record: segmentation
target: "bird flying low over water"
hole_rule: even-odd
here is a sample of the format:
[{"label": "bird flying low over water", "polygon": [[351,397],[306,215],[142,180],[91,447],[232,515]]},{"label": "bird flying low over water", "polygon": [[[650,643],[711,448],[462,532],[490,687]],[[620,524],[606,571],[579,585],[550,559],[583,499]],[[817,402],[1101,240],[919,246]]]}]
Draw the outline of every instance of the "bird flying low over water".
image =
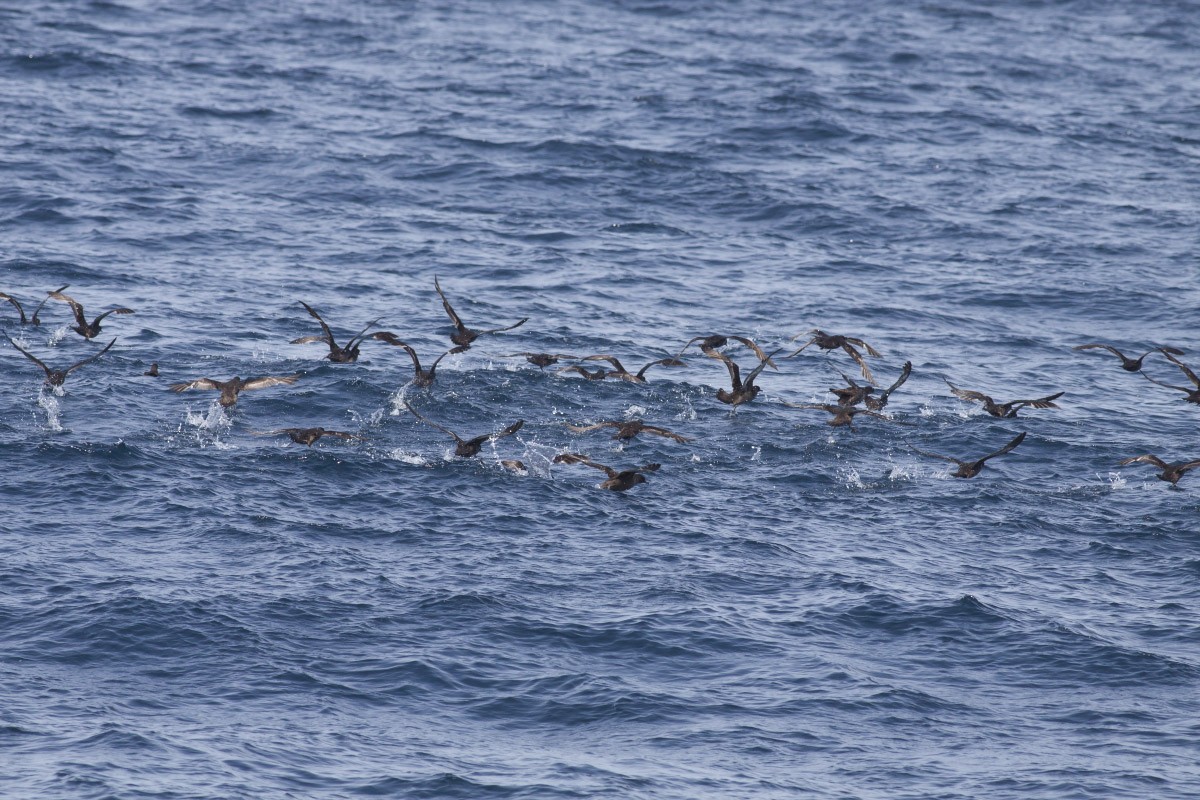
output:
[{"label": "bird flying low over water", "polygon": [[401,348],[407,352],[413,364],[414,372],[413,384],[418,387],[428,387],[434,383],[436,376],[436,370],[441,360],[447,355],[459,353],[467,349],[466,345],[455,347],[441,354],[428,369],[423,369],[415,349],[389,332],[381,332],[373,335],[375,338]]},{"label": "bird flying low over water", "polygon": [[826,424],[835,427],[848,426],[852,431],[856,430],[853,424],[854,417],[861,414],[886,420],[894,424],[909,425],[873,411],[848,405],[820,404],[799,404],[783,401],[783,405],[794,408],[823,410],[833,416]]},{"label": "bird flying low over water", "polygon": [[1072,350],[1081,351],[1095,349],[1101,349],[1109,351],[1121,360],[1123,369],[1129,372],[1139,372],[1142,368],[1143,360],[1148,356],[1156,352],[1164,354],[1184,355],[1184,351],[1177,348],[1167,346],[1155,348],[1134,359],[1128,357],[1111,345],[1096,343],[1089,343],[1073,347]]},{"label": "bird flying low over water", "polygon": [[295,374],[290,376],[282,377],[268,376],[242,380],[239,376],[225,381],[218,381],[211,379],[203,378],[187,382],[172,384],[168,387],[171,391],[180,392],[191,390],[216,390],[222,392],[218,402],[224,407],[233,407],[236,403],[240,392],[287,384],[294,384],[301,375]]},{"label": "bird flying low over water", "polygon": [[451,436],[455,441],[455,455],[464,458],[472,457],[478,454],[486,441],[497,439],[512,435],[519,431],[524,426],[524,420],[519,420],[506,428],[500,431],[475,437],[470,439],[464,439],[454,432],[425,418],[409,405],[408,410],[421,422]]},{"label": "bird flying low over water", "polygon": [[[720,402],[736,406],[750,402],[761,392],[761,388],[753,383],[770,361],[770,357],[761,359],[759,364],[751,371],[743,382],[739,366],[730,358],[716,349],[706,353],[709,357],[717,359],[724,363],[728,371],[732,386],[732,390],[718,389],[717,398]],[[776,350],[770,356],[774,355],[780,351]]]},{"label": "bird flying low over water", "polygon": [[589,425],[580,426],[570,425],[566,426],[571,430],[578,433],[583,433],[606,427],[615,428],[616,432],[611,438],[624,441],[632,439],[640,433],[649,433],[683,443],[689,442],[690,439],[660,427],[648,425],[637,419],[624,421],[604,421]]},{"label": "bird flying low over water", "polygon": [[1158,467],[1161,471],[1156,477],[1171,484],[1176,485],[1184,473],[1200,466],[1200,460],[1185,462],[1167,463],[1151,453],[1122,460],[1118,463],[1123,466],[1134,463],[1148,463]]},{"label": "bird flying low over water", "polygon": [[974,391],[959,389],[946,380],[947,384],[954,395],[964,400],[982,403],[985,411],[994,417],[1009,418],[1015,418],[1019,409],[1026,406],[1034,408],[1061,408],[1053,402],[1065,393],[1061,392],[1042,398],[1030,400],[1015,400],[1000,404],[995,402],[992,398],[982,393]]},{"label": "bird flying low over water", "polygon": [[839,406],[855,406],[863,402],[876,391],[876,387],[869,384],[861,385],[845,374],[840,373],[847,385],[843,387],[831,387],[829,391],[837,397]]},{"label": "bird flying low over water", "polygon": [[886,407],[891,394],[905,383],[911,373],[912,367],[911,361],[906,361],[897,380],[877,397],[865,397],[865,404],[869,410],[879,411]]},{"label": "bird flying low over water", "polygon": [[132,310],[127,308],[117,308],[111,309],[99,315],[90,323],[85,319],[83,306],[70,297],[62,293],[61,289],[50,293],[48,298],[68,303],[72,310],[77,324],[71,328],[85,338],[91,339],[97,336],[101,330],[100,322],[111,314],[126,315],[136,313]]},{"label": "bird flying low over water", "polygon": [[630,469],[619,471],[613,468],[594,462],[584,455],[571,453],[563,453],[554,457],[553,463],[576,464],[582,464],[603,471],[607,476],[606,480],[599,484],[599,488],[607,490],[620,492],[625,491],[640,483],[644,483],[646,479],[642,473],[657,471],[661,465],[657,463],[653,463]]},{"label": "bird flying low over water", "polygon": [[637,373],[630,373],[615,356],[607,355],[593,355],[584,357],[578,360],[589,361],[600,360],[608,362],[614,368],[610,370],[589,371],[582,367],[574,365],[560,369],[558,373],[576,372],[591,380],[602,380],[606,378],[616,378],[635,383],[647,383],[644,376],[648,369],[654,366],[684,366],[684,362],[672,357],[665,358],[652,361],[641,367]]},{"label": "bird flying low over water", "polygon": [[794,341],[804,335],[812,335],[812,339],[785,358],[793,358],[809,346],[814,344],[824,350],[843,349],[859,365],[864,378],[874,384],[874,378],[862,355],[853,345],[857,345],[864,348],[868,354],[877,358],[881,354],[862,339],[838,335],[828,334],[819,329],[814,329],[805,334],[798,334],[790,340]]},{"label": "bird flying low over water", "polygon": [[6,293],[0,292],[0,300],[5,300],[12,304],[19,314],[20,324],[25,325],[27,324],[36,326],[40,325],[40,320],[39,315],[42,308],[54,293],[60,293],[67,288],[69,288],[69,285],[65,285],[47,294],[38,305],[31,316],[27,318],[24,310],[19,302],[12,296]]},{"label": "bird flying low over water", "polygon": [[957,464],[959,468],[953,473],[953,477],[970,478],[979,474],[988,460],[1012,451],[1025,439],[1027,432],[1022,432],[998,450],[974,461],[967,461],[922,450],[909,446],[912,450],[922,455],[947,461]]},{"label": "bird flying low over water", "polygon": [[687,342],[676,355],[676,359],[681,358],[684,352],[693,344],[697,343],[701,351],[707,355],[719,348],[726,346],[731,339],[751,349],[760,361],[766,361],[771,368],[778,369],[770,357],[752,340],[743,336],[714,334],[709,336],[695,337]]},{"label": "bird flying low over water", "polygon": [[1186,394],[1184,401],[1195,404],[1200,404],[1200,379],[1192,369],[1182,362],[1175,358],[1169,353],[1164,352],[1165,357],[1181,369],[1181,370],[1194,385],[1195,388],[1190,388],[1168,384],[1150,377],[1143,372],[1144,377],[1154,383],[1165,387],[1182,391]]},{"label": "bird flying low over water", "polygon": [[444,308],[456,330],[450,336],[452,342],[466,349],[480,336],[498,333],[514,329],[524,324],[529,318],[524,318],[512,325],[496,329],[482,330],[476,330],[468,328],[451,306],[441,288],[437,277],[435,275],[435,288],[441,300]]},{"label": "bird flying low over water", "polygon": [[351,440],[367,441],[365,437],[345,432],[324,429],[322,426],[312,428],[287,428],[264,432],[256,432],[255,435],[266,436],[287,435],[293,442],[311,447],[315,442],[325,436]]},{"label": "bird flying low over water", "polygon": [[304,301],[298,301],[307,311],[309,315],[317,320],[323,332],[321,335],[309,335],[292,340],[290,344],[304,344],[318,342],[323,342],[329,347],[330,353],[325,357],[334,363],[351,363],[357,361],[360,354],[360,345],[368,338],[381,339],[384,332],[368,335],[366,331],[375,326],[379,319],[372,321],[348,341],[345,347],[338,346],[329,327],[316,310]]},{"label": "bird flying low over water", "polygon": [[535,365],[544,370],[546,366],[551,366],[559,362],[559,360],[579,360],[578,356],[563,354],[535,353],[536,352],[523,352],[503,356],[506,358],[524,357],[528,363]]},{"label": "bird flying low over water", "polygon": [[52,369],[34,355],[27,351],[6,335],[5,338],[18,350],[44,370],[45,374],[45,383],[51,386],[62,386],[71,372],[101,357],[115,344],[116,337],[99,352],[70,366],[64,370]]}]

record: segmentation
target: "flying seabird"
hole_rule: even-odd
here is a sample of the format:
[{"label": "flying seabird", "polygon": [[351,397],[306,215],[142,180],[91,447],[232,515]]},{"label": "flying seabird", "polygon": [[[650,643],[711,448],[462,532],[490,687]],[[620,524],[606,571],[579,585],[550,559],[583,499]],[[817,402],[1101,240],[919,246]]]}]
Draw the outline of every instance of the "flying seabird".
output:
[{"label": "flying seabird", "polygon": [[523,352],[503,356],[507,358],[524,357],[528,362],[542,369],[555,364],[561,359],[570,360],[579,360],[578,356],[563,354],[535,353],[536,352]]},{"label": "flying seabird", "polygon": [[367,331],[375,325],[379,320],[372,321],[348,341],[345,347],[339,347],[336,343],[330,328],[315,309],[302,300],[298,301],[319,324],[323,331],[322,335],[309,335],[292,340],[290,344],[304,344],[318,342],[326,343],[330,350],[326,358],[335,363],[347,363],[356,362],[360,354],[360,344],[368,338],[382,339],[387,332],[383,332],[367,335]]},{"label": "flying seabird", "polygon": [[854,417],[860,414],[883,419],[896,424],[909,425],[909,423],[904,423],[867,409],[846,405],[822,404],[800,404],[783,401],[784,406],[806,409],[821,409],[834,416],[826,423],[832,427],[848,426],[852,431],[856,430],[853,424]]},{"label": "flying seabird", "polygon": [[178,392],[189,390],[216,390],[222,392],[218,402],[224,407],[231,407],[235,405],[240,392],[286,384],[294,384],[301,374],[295,374],[290,376],[282,377],[268,376],[242,380],[239,376],[223,382],[207,378],[202,378],[188,382],[172,384],[168,387],[171,391]]},{"label": "flying seabird", "polygon": [[328,436],[350,440],[366,441],[365,437],[345,432],[329,430],[319,427],[312,428],[285,428],[267,432],[255,433],[262,436],[287,435],[293,442],[311,447],[315,442],[324,436]]},{"label": "flying seabird", "polygon": [[466,458],[477,455],[486,441],[505,437],[514,434],[520,430],[524,424],[524,420],[519,420],[501,431],[475,437],[466,441],[454,432],[425,418],[409,405],[408,410],[420,421],[453,437],[455,441],[455,456]]},{"label": "flying seabird", "polygon": [[945,380],[954,395],[964,400],[982,403],[985,411],[992,416],[1004,418],[1015,418],[1019,409],[1026,406],[1036,408],[1060,408],[1053,401],[1062,396],[1065,392],[1060,392],[1043,398],[1031,400],[1016,400],[1001,404],[996,403],[991,397],[979,392],[960,389]]},{"label": "flying seabird", "polygon": [[441,288],[437,277],[435,275],[435,288],[441,299],[445,310],[457,330],[450,335],[452,343],[467,348],[481,335],[493,334],[514,329],[525,323],[528,318],[524,318],[512,325],[502,328],[486,330],[474,330],[467,327],[451,306]]},{"label": "flying seabird", "polygon": [[1200,459],[1187,462],[1167,463],[1151,453],[1119,461],[1120,466],[1139,462],[1148,463],[1160,468],[1161,472],[1156,476],[1161,480],[1169,482],[1175,486],[1185,472],[1200,466]]},{"label": "flying seabird", "polygon": [[952,476],[962,478],[970,478],[976,476],[983,469],[985,462],[992,458],[1008,453],[1017,447],[1025,438],[1027,432],[1022,432],[1000,449],[975,461],[964,461],[954,458],[921,450],[910,446],[917,453],[930,457],[936,458],[958,464],[959,468]]},{"label": "flying seabird", "polygon": [[1184,401],[1196,404],[1200,404],[1200,379],[1187,365],[1173,357],[1171,354],[1164,352],[1165,357],[1180,368],[1189,379],[1194,384],[1195,388],[1190,389],[1186,387],[1171,385],[1155,379],[1143,373],[1144,377],[1156,384],[1169,388],[1185,392],[1186,396]]},{"label": "flying seabird", "polygon": [[1137,372],[1141,370],[1144,358],[1156,352],[1166,354],[1183,355],[1184,351],[1177,348],[1166,346],[1152,349],[1135,359],[1129,358],[1114,347],[1110,345],[1098,343],[1088,343],[1071,348],[1078,351],[1093,349],[1104,349],[1116,355],[1122,362],[1122,368],[1129,372]]},{"label": "flying seabird", "polygon": [[[739,366],[729,357],[717,350],[712,350],[705,355],[723,361],[728,371],[732,386],[732,390],[719,389],[717,393],[717,399],[721,402],[735,406],[750,402],[760,393],[761,389],[753,382],[769,363],[769,358],[761,359],[759,364],[750,372],[744,382],[741,378]],[[779,351],[777,350],[770,354],[772,356]]]},{"label": "flying seabird", "polygon": [[658,471],[660,464],[653,463],[627,470],[619,471],[591,460],[587,456],[571,453],[564,453],[554,457],[553,463],[582,464],[602,471],[609,477],[599,485],[599,488],[614,491],[625,491],[640,483],[644,483],[646,479],[642,473]]},{"label": "flying seabird", "polygon": [[870,395],[876,391],[876,387],[870,384],[860,385],[844,373],[840,373],[848,385],[844,387],[831,387],[829,391],[838,397],[838,406],[855,406],[867,399]]},{"label": "flying seabird", "polygon": [[637,373],[630,373],[615,356],[607,355],[593,355],[584,357],[578,360],[587,361],[601,360],[607,362],[614,368],[610,370],[590,371],[576,365],[559,369],[558,373],[569,372],[576,372],[591,380],[602,380],[610,377],[636,383],[647,383],[644,376],[648,369],[654,366],[684,366],[684,362],[672,357],[664,358],[649,362],[640,368]]},{"label": "flying seabird", "polygon": [[428,369],[423,369],[416,351],[411,346],[397,338],[394,334],[387,332],[381,332],[373,335],[377,339],[383,341],[394,346],[400,347],[406,351],[412,360],[414,371],[413,385],[420,387],[427,387],[432,385],[435,380],[437,367],[441,360],[447,355],[459,353],[469,348],[465,346],[454,347],[438,356]]},{"label": "flying seabird", "polygon": [[100,322],[111,314],[125,315],[136,313],[132,310],[127,308],[117,308],[111,309],[97,316],[91,323],[87,323],[82,305],[67,295],[63,294],[61,290],[57,290],[48,294],[48,298],[55,299],[69,304],[75,316],[76,324],[72,329],[85,338],[91,339],[98,335],[101,329]]},{"label": "flying seabird", "polygon": [[811,340],[787,357],[791,358],[797,355],[809,346],[815,344],[822,350],[843,349],[860,367],[862,374],[869,382],[874,383],[874,378],[863,357],[853,345],[857,345],[864,348],[869,355],[876,357],[881,356],[877,351],[862,339],[838,335],[827,334],[819,329],[814,329],[805,334],[798,334],[792,338],[792,342],[804,335],[812,335]]},{"label": "flying seabird", "polygon": [[0,292],[0,300],[6,300],[16,308],[20,318],[20,324],[25,325],[27,324],[36,326],[40,325],[39,313],[52,294],[65,290],[70,285],[65,285],[49,293],[37,306],[32,315],[28,318],[19,302],[12,296],[6,293]]},{"label": "flying seabird", "polygon": [[24,349],[9,337],[4,335],[13,346],[45,371],[45,383],[51,386],[62,386],[71,372],[97,359],[108,351],[116,341],[116,337],[99,352],[70,366],[64,370],[52,369],[39,359]]},{"label": "flying seabird", "polygon": [[637,419],[625,421],[604,421],[589,425],[580,426],[570,425],[566,426],[571,430],[578,433],[588,432],[605,427],[615,428],[616,432],[611,438],[624,441],[632,439],[640,433],[648,433],[671,439],[681,443],[685,443],[691,440],[661,427],[648,425]]},{"label": "flying seabird", "polygon": [[876,411],[880,411],[886,406],[891,393],[893,392],[906,382],[911,372],[912,366],[911,361],[906,361],[898,378],[889,388],[885,390],[877,397],[865,397],[865,405],[871,410]]},{"label": "flying seabird", "polygon": [[736,341],[752,350],[760,361],[766,361],[769,367],[777,369],[776,365],[766,353],[752,340],[743,336],[714,334],[709,336],[695,337],[688,341],[674,357],[681,358],[684,352],[693,344],[698,343],[699,349],[707,355],[718,348],[726,346],[730,340]]}]

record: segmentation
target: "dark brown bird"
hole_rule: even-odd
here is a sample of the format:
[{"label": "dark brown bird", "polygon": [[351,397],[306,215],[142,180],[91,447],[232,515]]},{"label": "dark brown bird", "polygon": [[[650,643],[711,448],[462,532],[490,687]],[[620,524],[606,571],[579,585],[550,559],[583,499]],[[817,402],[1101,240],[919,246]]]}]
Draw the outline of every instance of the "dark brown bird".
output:
[{"label": "dark brown bird", "polygon": [[562,360],[579,360],[578,356],[563,354],[535,353],[530,352],[510,354],[504,357],[508,358],[523,357],[530,363],[542,369],[548,366],[552,366]]},{"label": "dark brown bird", "polygon": [[206,378],[199,379],[188,382],[172,384],[168,387],[171,391],[178,392],[189,390],[216,390],[222,392],[218,402],[224,407],[231,407],[235,405],[240,392],[270,387],[283,384],[294,384],[301,375],[295,374],[290,376],[282,377],[268,376],[242,380],[239,376],[226,381],[218,381]]},{"label": "dark brown bird", "polygon": [[377,339],[383,341],[394,346],[400,347],[406,351],[412,360],[414,371],[413,385],[420,387],[428,387],[434,383],[436,376],[436,370],[441,360],[448,355],[460,353],[467,349],[465,346],[459,346],[442,353],[432,364],[428,369],[423,369],[416,351],[411,346],[395,337],[391,332],[381,332],[373,335]]},{"label": "dark brown bird", "polygon": [[640,483],[644,483],[646,479],[642,473],[657,471],[661,465],[656,463],[647,464],[636,468],[620,471],[593,461],[584,455],[570,453],[566,453],[555,456],[553,463],[576,464],[582,464],[602,471],[609,477],[599,485],[600,489],[623,492]]},{"label": "dark brown bird", "polygon": [[256,435],[264,436],[287,435],[293,442],[311,447],[316,441],[325,436],[329,436],[343,439],[352,440],[366,441],[365,437],[345,432],[329,430],[319,427],[312,428],[287,428],[266,432],[256,433]]},{"label": "dark brown bird", "polygon": [[451,306],[441,288],[437,277],[435,275],[435,288],[441,299],[444,308],[456,329],[450,336],[452,342],[467,349],[479,336],[498,333],[514,329],[524,324],[529,318],[524,318],[512,325],[502,328],[486,330],[474,330],[467,327]]},{"label": "dark brown bird", "polygon": [[91,339],[98,335],[101,330],[100,322],[111,314],[125,315],[136,313],[132,310],[127,308],[117,308],[111,309],[99,315],[90,323],[85,319],[83,306],[70,297],[64,294],[59,289],[48,294],[48,298],[68,303],[72,310],[77,324],[71,328],[85,338]]},{"label": "dark brown bird", "polygon": [[70,366],[64,370],[52,369],[39,359],[27,351],[6,335],[5,338],[18,350],[44,370],[46,376],[44,381],[51,386],[62,386],[71,372],[97,359],[108,351],[112,347],[116,340],[115,338],[99,352]]},{"label": "dark brown bird", "polygon": [[368,335],[367,331],[376,325],[378,319],[371,322],[348,341],[345,347],[338,346],[329,327],[316,310],[303,301],[298,301],[319,324],[323,331],[322,335],[309,335],[292,340],[290,344],[304,344],[318,342],[323,342],[329,347],[330,353],[325,357],[335,363],[349,363],[356,362],[360,354],[360,345],[368,338],[382,339],[384,334],[395,336],[384,332]]},{"label": "dark brown bird", "polygon": [[897,380],[877,397],[869,397],[865,398],[865,404],[869,410],[880,411],[887,405],[889,398],[892,393],[906,382],[911,372],[912,366],[909,360],[903,366],[901,373]]},{"label": "dark brown bird", "polygon": [[510,471],[519,474],[528,474],[528,467],[521,461],[516,459],[506,459],[500,461],[501,466]]},{"label": "dark brown bird", "polygon": [[589,371],[582,367],[575,365],[560,369],[558,372],[576,372],[591,380],[602,380],[606,378],[616,378],[635,383],[647,383],[644,376],[648,369],[654,366],[684,366],[684,362],[670,357],[652,361],[641,367],[637,373],[630,373],[615,356],[607,355],[593,355],[579,359],[585,361],[603,360],[613,366],[613,370]]},{"label": "dark brown bird", "polygon": [[1023,432],[998,450],[975,461],[963,461],[958,459],[913,448],[914,452],[930,457],[936,458],[958,464],[959,468],[952,476],[962,478],[969,478],[977,476],[989,459],[1005,454],[1016,448],[1025,438],[1027,432]]},{"label": "dark brown bird", "polygon": [[1104,349],[1115,355],[1121,360],[1123,369],[1129,372],[1137,372],[1141,370],[1143,361],[1147,356],[1157,352],[1168,354],[1183,355],[1185,351],[1172,347],[1161,347],[1150,350],[1134,360],[1128,357],[1112,346],[1099,343],[1090,343],[1072,347],[1073,350],[1080,351],[1094,349]]},{"label": "dark brown bird", "polygon": [[627,421],[604,421],[589,425],[582,426],[568,425],[569,430],[579,433],[587,432],[606,427],[615,428],[616,432],[611,438],[626,441],[635,437],[640,433],[649,433],[683,443],[689,442],[690,439],[660,427],[647,425],[640,420],[629,420]]},{"label": "dark brown bird", "polygon": [[159,377],[159,366],[157,362],[153,362],[150,366],[148,370],[143,373],[144,376],[155,377]]},{"label": "dark brown bird", "polygon": [[1167,463],[1151,453],[1119,461],[1120,466],[1139,462],[1152,464],[1162,470],[1156,477],[1175,486],[1185,472],[1200,466],[1200,459],[1187,462]]},{"label": "dark brown bird", "polygon": [[36,326],[40,325],[39,313],[51,295],[57,292],[60,293],[67,288],[69,288],[69,285],[65,285],[49,293],[38,305],[31,316],[27,319],[25,312],[19,302],[15,298],[8,294],[4,293],[0,293],[0,300],[6,300],[16,308],[20,318],[20,324],[25,325],[27,324]]},{"label": "dark brown bird", "polygon": [[464,458],[473,457],[481,451],[483,444],[489,440],[499,439],[514,434],[520,430],[524,424],[524,420],[519,420],[506,428],[498,432],[479,436],[465,440],[457,434],[444,427],[425,418],[409,405],[408,409],[418,420],[447,434],[455,439],[455,455]]},{"label": "dark brown bird", "polygon": [[[761,387],[756,386],[754,381],[769,363],[769,358],[760,360],[759,364],[753,369],[744,381],[741,378],[739,366],[726,355],[716,350],[712,350],[705,355],[723,361],[728,371],[732,386],[732,390],[718,389],[717,398],[720,402],[736,406],[752,401],[761,392]],[[777,350],[770,354],[772,356],[779,351]]]},{"label": "dark brown bird", "polygon": [[847,426],[853,431],[857,430],[853,426],[854,417],[861,414],[886,420],[895,424],[909,425],[889,418],[881,414],[862,408],[846,405],[822,404],[797,404],[784,401],[783,405],[794,408],[817,409],[823,410],[833,416],[826,424],[834,427]]},{"label": "dark brown bird", "polygon": [[[811,340],[787,357],[788,359],[797,355],[809,346],[814,344],[824,350],[843,349],[860,367],[862,374],[869,382],[874,383],[874,378],[863,357],[853,345],[857,345],[864,348],[869,355],[876,357],[881,356],[877,351],[862,339],[838,335],[827,334],[819,329],[813,329],[807,334],[812,336]],[[797,334],[792,340],[797,339],[806,334]]]},{"label": "dark brown bird", "polygon": [[992,416],[1004,418],[1015,418],[1019,409],[1026,406],[1036,408],[1060,408],[1053,401],[1062,396],[1065,392],[1060,392],[1043,398],[1031,400],[1016,400],[1001,404],[996,403],[992,398],[979,392],[959,389],[945,380],[954,395],[964,400],[982,403],[985,411]]},{"label": "dark brown bird", "polygon": [[726,346],[731,339],[740,343],[753,351],[760,361],[766,361],[769,367],[777,369],[776,365],[766,353],[754,342],[750,339],[742,336],[713,334],[705,337],[695,337],[687,342],[675,356],[678,360],[690,346],[697,343],[701,351],[707,355],[716,349]]},{"label": "dark brown bird", "polygon": [[1154,383],[1165,387],[1182,391],[1186,394],[1185,401],[1196,404],[1200,404],[1200,380],[1192,369],[1182,362],[1173,357],[1170,353],[1164,352],[1164,356],[1170,361],[1180,368],[1183,372],[1194,385],[1195,388],[1190,388],[1168,384],[1150,377],[1143,372],[1144,377]]},{"label": "dark brown bird", "polygon": [[831,387],[829,391],[837,397],[839,406],[855,406],[863,402],[876,391],[876,387],[869,384],[865,385],[860,385],[844,373],[840,373],[848,386],[842,387]]}]

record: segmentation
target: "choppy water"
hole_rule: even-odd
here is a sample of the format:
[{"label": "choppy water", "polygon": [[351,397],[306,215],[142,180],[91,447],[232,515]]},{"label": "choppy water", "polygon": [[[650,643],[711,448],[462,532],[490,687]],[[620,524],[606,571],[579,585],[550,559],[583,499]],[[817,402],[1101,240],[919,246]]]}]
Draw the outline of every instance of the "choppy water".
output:
[{"label": "choppy water", "polygon": [[[0,9],[0,289],[32,304],[61,284],[91,312],[127,304],[93,343],[70,332],[67,306],[49,302],[36,329],[0,309],[4,332],[55,367],[69,365],[117,336],[112,352],[71,375],[61,396],[41,388],[41,371],[5,342],[0,348],[0,796],[16,798],[1150,798],[1200,797],[1200,475],[1172,489],[1126,456],[1200,457],[1196,406],[1076,344],[1177,345],[1197,365],[1198,7],[1194,2],[810,3],[401,3],[354,0],[336,3],[11,2]],[[885,385],[910,358],[914,375],[887,407],[897,424],[866,418],[855,434],[781,402],[826,401],[850,360],[810,349],[761,376],[762,396],[733,413],[713,397],[727,379],[721,364],[692,351],[686,367],[651,371],[648,385],[587,381],[503,356],[520,351],[611,353],[637,366],[710,332],[748,334],[771,349],[814,327],[864,338],[884,354],[871,363]],[[414,389],[404,352],[370,340],[358,364],[332,364],[289,340],[319,332],[296,301],[312,302],[342,336],[377,317],[429,360],[449,345],[434,274],[469,325],[527,324],[443,361],[432,389]],[[297,373],[298,384],[248,392],[228,416],[209,393],[166,391],[177,380]],[[1061,407],[999,421],[949,395],[943,379],[1006,399],[1066,392]],[[599,471],[550,463],[568,449],[621,468],[655,461],[663,468],[625,495],[596,490]],[[622,446],[602,432],[573,435],[565,424],[640,416],[693,438],[687,445],[646,435]],[[969,482],[909,448],[981,456],[1024,429],[1026,442]],[[470,461],[451,458],[452,440],[406,413],[407,405],[467,436],[527,423]],[[309,424],[356,432],[366,443],[323,440],[311,449],[253,432]],[[1179,370],[1155,356],[1146,373],[1186,385]],[[514,457],[529,465],[525,476],[499,466]]]}]

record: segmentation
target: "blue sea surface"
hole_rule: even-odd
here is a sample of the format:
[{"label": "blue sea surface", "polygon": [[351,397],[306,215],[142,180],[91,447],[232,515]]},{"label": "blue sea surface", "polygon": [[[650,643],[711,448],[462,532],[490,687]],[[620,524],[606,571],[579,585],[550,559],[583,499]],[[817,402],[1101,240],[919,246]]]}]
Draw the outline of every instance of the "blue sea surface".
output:
[{"label": "blue sea surface", "polygon": [[[120,306],[92,341],[75,334],[69,306],[51,298],[34,328],[0,302],[0,331],[55,369],[115,346],[50,390],[38,365],[0,341],[0,798],[194,800],[289,798],[818,798],[898,800],[1200,798],[1200,471],[1171,486],[1130,456],[1200,459],[1200,408],[1183,401],[1191,379],[1157,352],[1132,374],[1109,352],[1071,347],[1097,341],[1134,355],[1168,344],[1199,370],[1200,4],[1062,0],[887,2],[516,2],[0,1],[0,287],[30,311],[60,285],[92,316]],[[643,384],[533,366],[519,353],[612,354],[633,372],[708,334],[748,336],[777,357],[754,401],[734,408],[716,400],[728,369],[692,345],[680,366],[651,366]],[[452,345],[434,277],[469,327],[519,326],[442,358],[432,387],[418,388],[405,350],[368,338],[357,363],[330,363],[323,345],[290,343],[322,332],[298,301],[317,308],[341,343],[375,319],[430,363]],[[797,349],[815,328],[864,340],[882,355],[866,359],[882,388],[911,360],[912,376],[877,417],[834,428],[826,411],[784,405],[834,402],[828,388],[866,379],[844,350]],[[246,391],[229,411],[208,391],[169,392],[171,383],[298,374],[297,383]],[[1064,393],[1054,407],[998,419],[950,393],[947,382],[1009,401]],[[619,470],[662,464],[626,493],[600,491],[601,470],[553,460],[572,451]],[[627,442],[567,427],[641,418],[691,441],[644,434]],[[1025,432],[1026,440],[969,481],[921,450],[971,461]],[[525,423],[471,459],[409,410],[467,439]],[[358,435],[304,446],[271,431],[315,425]],[[758,360],[734,341],[722,351],[748,374]]]}]

